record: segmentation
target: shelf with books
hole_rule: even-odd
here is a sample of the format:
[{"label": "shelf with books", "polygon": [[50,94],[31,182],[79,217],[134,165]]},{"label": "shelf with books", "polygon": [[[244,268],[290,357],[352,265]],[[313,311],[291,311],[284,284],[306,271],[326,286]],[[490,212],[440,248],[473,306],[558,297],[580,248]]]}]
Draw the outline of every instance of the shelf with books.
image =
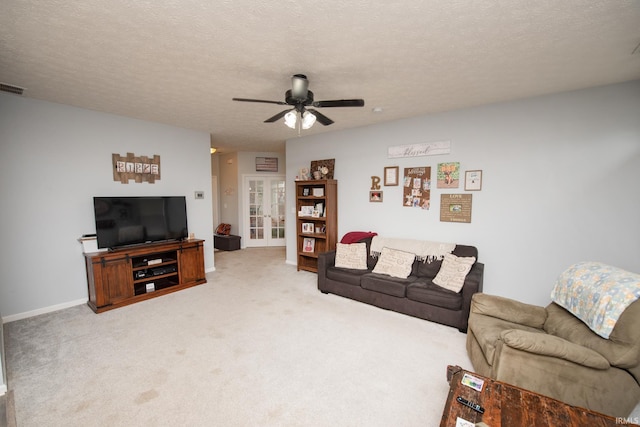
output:
[{"label": "shelf with books", "polygon": [[337,239],[337,180],[308,180],[296,182],[297,238],[297,262],[298,270],[317,272],[317,259],[318,253],[335,250]]}]

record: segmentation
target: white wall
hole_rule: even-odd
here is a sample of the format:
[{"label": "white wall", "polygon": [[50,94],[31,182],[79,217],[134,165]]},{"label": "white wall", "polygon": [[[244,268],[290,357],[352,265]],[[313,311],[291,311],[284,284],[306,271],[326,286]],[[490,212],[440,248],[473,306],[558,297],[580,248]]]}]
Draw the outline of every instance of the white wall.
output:
[{"label": "white wall", "polygon": [[[601,261],[635,272],[640,270],[640,81],[425,116],[362,128],[288,140],[286,145],[288,194],[287,262],[295,264],[294,179],[300,167],[308,166],[312,160],[335,158],[335,177],[338,181],[338,238],[350,231],[374,231],[384,236],[424,239],[474,245],[478,247],[480,261],[485,263],[484,291],[546,306],[556,276],[574,262],[587,260]],[[439,222],[440,195],[444,193],[465,193],[463,184],[457,191],[432,188],[430,210],[402,207],[402,187],[383,187],[383,203],[369,203],[368,194],[372,175],[383,177],[384,166],[400,166],[401,175],[404,167],[431,166],[433,182],[438,162],[460,161],[461,170],[483,169],[482,191],[473,193],[472,220],[470,224]],[[451,153],[447,155],[392,159],[387,158],[388,146],[451,140]]]},{"label": "white wall", "polygon": [[[77,240],[83,233],[95,233],[92,197],[97,196],[186,195],[189,231],[205,241],[205,269],[214,269],[211,182],[210,135],[205,133],[0,93],[0,187],[1,191],[0,214],[0,230],[2,254],[0,258],[0,310],[5,318],[15,318],[87,300],[87,283],[81,244]],[[111,153],[126,155],[127,151],[139,155],[161,155],[161,179],[154,184],[130,182],[126,185],[113,180]],[[205,191],[205,200],[195,200],[193,191]]]}]

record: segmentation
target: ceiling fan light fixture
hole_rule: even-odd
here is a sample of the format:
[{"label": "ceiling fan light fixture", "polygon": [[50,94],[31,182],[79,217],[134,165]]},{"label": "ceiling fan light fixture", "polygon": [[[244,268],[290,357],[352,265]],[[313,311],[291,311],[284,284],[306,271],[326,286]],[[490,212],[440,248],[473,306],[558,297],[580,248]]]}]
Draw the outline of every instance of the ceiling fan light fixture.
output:
[{"label": "ceiling fan light fixture", "polygon": [[295,129],[296,127],[297,116],[297,112],[295,111],[289,111],[284,117],[285,125],[292,129]]},{"label": "ceiling fan light fixture", "polygon": [[308,88],[309,82],[306,76],[302,74],[296,74],[292,76],[292,97],[297,100],[302,101],[306,100],[308,95]]},{"label": "ceiling fan light fixture", "polygon": [[302,116],[302,128],[306,130],[307,129],[311,128],[316,121],[316,116],[310,112],[309,111],[305,111]]}]

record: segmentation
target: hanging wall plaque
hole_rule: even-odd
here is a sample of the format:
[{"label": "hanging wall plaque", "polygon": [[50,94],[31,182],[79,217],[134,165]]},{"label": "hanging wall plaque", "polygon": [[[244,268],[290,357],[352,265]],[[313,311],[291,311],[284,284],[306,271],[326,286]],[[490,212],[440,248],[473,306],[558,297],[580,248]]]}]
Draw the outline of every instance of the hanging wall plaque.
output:
[{"label": "hanging wall plaque", "polygon": [[440,222],[454,222],[471,223],[472,198],[472,194],[441,194],[440,217]]},{"label": "hanging wall plaque", "polygon": [[112,154],[113,168],[113,177],[114,181],[119,181],[124,184],[128,184],[129,180],[132,179],[137,183],[148,182],[152,184],[161,178],[160,169],[160,155],[155,155],[151,158],[144,156],[137,157],[133,153],[129,153],[124,157],[114,153]]},{"label": "hanging wall plaque", "polygon": [[403,187],[404,200],[403,201],[403,206],[419,208],[427,210],[430,208],[431,171],[431,167],[415,167],[413,168],[404,168]]}]

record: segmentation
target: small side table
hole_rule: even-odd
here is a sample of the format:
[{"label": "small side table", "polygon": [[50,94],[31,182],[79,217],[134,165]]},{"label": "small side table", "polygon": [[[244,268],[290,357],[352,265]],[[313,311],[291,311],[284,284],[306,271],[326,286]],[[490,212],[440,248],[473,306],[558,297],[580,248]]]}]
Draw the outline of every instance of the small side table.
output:
[{"label": "small side table", "polygon": [[[620,426],[620,422],[616,422],[615,418],[583,408],[572,406],[552,398],[505,383],[481,376],[472,372],[468,372],[457,366],[449,366],[447,370],[447,378],[450,384],[450,388],[446,403],[441,420],[440,427],[455,427],[458,417],[473,423],[483,422],[489,427],[532,426],[555,426],[578,427],[590,426],[613,427]],[[460,382],[466,372],[484,381],[482,390],[478,391]],[[471,402],[476,403],[484,408],[484,415],[460,403],[456,400],[458,396]],[[629,426],[634,424],[624,423]]]}]

